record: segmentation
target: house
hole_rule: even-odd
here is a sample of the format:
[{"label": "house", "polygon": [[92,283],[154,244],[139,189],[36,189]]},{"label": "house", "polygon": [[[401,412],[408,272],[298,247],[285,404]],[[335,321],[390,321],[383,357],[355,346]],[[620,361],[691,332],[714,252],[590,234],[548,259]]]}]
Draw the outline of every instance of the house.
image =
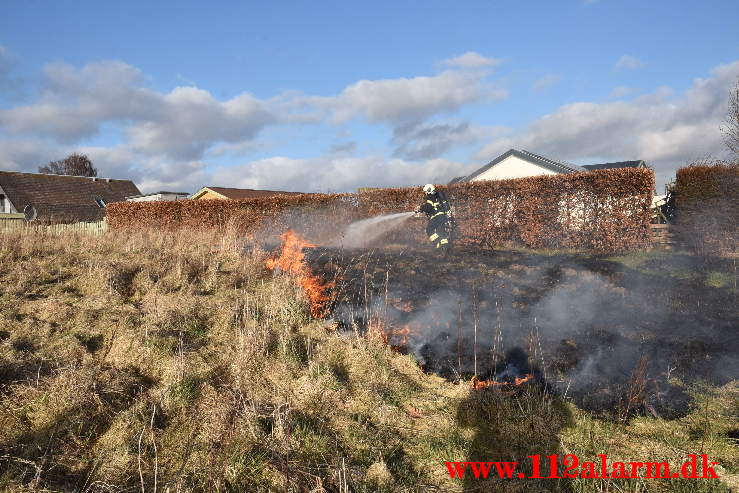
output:
[{"label": "house", "polygon": [[543,175],[551,175],[567,173],[584,172],[605,169],[632,167],[637,168],[646,167],[644,160],[604,163],[580,166],[562,161],[553,160],[525,150],[510,149],[479,169],[469,175],[455,178],[449,183],[450,185],[455,183],[485,180],[498,180]]},{"label": "house", "polygon": [[94,177],[87,177],[6,171],[0,171],[0,213],[26,213],[27,217],[50,222],[93,222],[101,220],[105,217],[105,204],[125,200],[127,196],[141,195],[133,181]]},{"label": "house", "polygon": [[250,199],[261,198],[278,195],[298,195],[302,193],[298,192],[275,191],[218,187],[204,187],[189,198],[193,200],[207,200],[212,199],[229,200]]},{"label": "house", "polygon": [[180,192],[158,191],[160,192],[148,193],[150,194],[137,195],[126,197],[126,201],[136,202],[157,201],[175,201],[188,199],[190,194],[185,192]]}]

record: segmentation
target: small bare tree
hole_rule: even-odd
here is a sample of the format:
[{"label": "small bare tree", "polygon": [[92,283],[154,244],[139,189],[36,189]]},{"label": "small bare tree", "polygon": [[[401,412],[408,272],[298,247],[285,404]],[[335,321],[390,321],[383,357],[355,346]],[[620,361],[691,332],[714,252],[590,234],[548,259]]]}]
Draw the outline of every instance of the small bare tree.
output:
[{"label": "small bare tree", "polygon": [[85,154],[73,153],[68,156],[64,159],[50,162],[49,164],[38,169],[39,173],[50,174],[78,176],[95,177],[98,175],[98,171],[93,165],[91,161]]},{"label": "small bare tree", "polygon": [[721,128],[725,144],[734,155],[735,157],[739,158],[739,77],[735,86],[731,91],[729,98],[727,118]]}]

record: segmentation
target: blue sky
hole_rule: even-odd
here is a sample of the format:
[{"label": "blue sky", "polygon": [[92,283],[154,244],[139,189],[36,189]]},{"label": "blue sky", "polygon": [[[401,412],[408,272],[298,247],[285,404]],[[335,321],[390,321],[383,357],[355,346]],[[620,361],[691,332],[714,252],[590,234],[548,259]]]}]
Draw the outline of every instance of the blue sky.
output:
[{"label": "blue sky", "polygon": [[168,189],[193,191],[204,185],[315,191],[341,191],[363,186],[396,186],[445,181],[475,169],[512,146],[578,164],[642,158],[657,169],[659,182],[668,180],[676,168],[696,158],[725,153],[719,128],[726,112],[727,95],[739,74],[739,2],[586,1],[498,2],[216,2],[4,1],[0,5],[0,169],[30,170],[74,151],[87,152],[105,176],[133,179],[145,191]]}]

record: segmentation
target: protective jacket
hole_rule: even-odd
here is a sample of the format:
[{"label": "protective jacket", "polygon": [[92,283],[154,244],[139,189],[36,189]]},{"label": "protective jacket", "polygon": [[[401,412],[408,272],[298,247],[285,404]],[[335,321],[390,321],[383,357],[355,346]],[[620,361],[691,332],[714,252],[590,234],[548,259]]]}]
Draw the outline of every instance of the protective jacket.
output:
[{"label": "protective jacket", "polygon": [[436,248],[445,249],[450,248],[451,220],[450,205],[445,195],[442,191],[438,190],[433,194],[425,195],[425,200],[419,209],[426,214],[429,219],[426,230],[429,240]]}]

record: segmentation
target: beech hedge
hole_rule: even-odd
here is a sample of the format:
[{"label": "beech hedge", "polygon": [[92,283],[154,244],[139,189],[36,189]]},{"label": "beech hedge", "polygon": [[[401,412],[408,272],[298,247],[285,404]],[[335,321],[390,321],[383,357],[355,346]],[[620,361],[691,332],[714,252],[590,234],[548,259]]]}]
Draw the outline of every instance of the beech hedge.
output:
[{"label": "beech hedge", "polygon": [[718,161],[703,161],[679,169],[676,175],[675,192],[678,215],[676,232],[679,240],[697,253],[707,255],[735,254],[739,252],[739,162],[729,163]]},{"label": "beech hedge", "polygon": [[[439,187],[447,194],[453,206],[457,229],[455,240],[458,244],[471,245],[482,248],[517,245],[533,248],[568,248],[607,252],[641,249],[649,246],[650,238],[651,203],[654,187],[654,172],[650,169],[621,168],[563,175],[550,175],[506,180],[471,182]],[[114,229],[138,228],[176,229],[180,227],[211,228],[234,227],[245,234],[255,235],[267,241],[274,241],[287,228],[301,231],[309,240],[324,243],[339,237],[346,226],[356,220],[383,214],[411,211],[423,202],[423,193],[419,187],[404,188],[365,190],[355,194],[314,194],[279,196],[247,200],[208,200],[165,202],[122,202],[110,204],[107,209],[109,228]],[[423,225],[412,221],[408,227],[394,234],[391,240],[426,243]]]}]

